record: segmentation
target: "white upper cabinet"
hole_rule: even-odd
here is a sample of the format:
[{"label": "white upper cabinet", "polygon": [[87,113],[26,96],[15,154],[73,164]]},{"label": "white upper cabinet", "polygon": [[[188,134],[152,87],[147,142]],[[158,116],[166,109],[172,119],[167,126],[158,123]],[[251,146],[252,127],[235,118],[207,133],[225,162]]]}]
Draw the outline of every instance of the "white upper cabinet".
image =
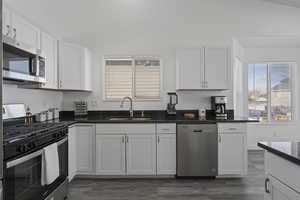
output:
[{"label": "white upper cabinet", "polygon": [[204,48],[199,48],[201,49],[184,49],[177,51],[176,58],[176,74],[177,78],[176,87],[178,90],[201,89],[202,89],[204,77]]},{"label": "white upper cabinet", "polygon": [[11,37],[11,12],[7,7],[3,6],[2,17],[3,22],[2,25],[2,33],[3,35]]},{"label": "white upper cabinet", "polygon": [[90,81],[91,81],[90,72],[91,58],[89,50],[78,45],[65,42],[61,41],[59,44],[59,89],[68,90],[91,90],[91,86]]},{"label": "white upper cabinet", "polygon": [[2,17],[3,17],[2,29],[2,33],[5,37],[3,38],[5,42],[9,42],[9,43],[17,46],[20,48],[30,52],[36,54],[41,47],[40,40],[40,29],[32,24],[21,16],[16,13],[9,8],[4,4],[3,7]]},{"label": "white upper cabinet", "polygon": [[188,49],[182,49],[177,51],[176,56],[176,90],[223,90],[228,89],[228,61],[229,57],[228,52],[228,48],[224,47],[204,47],[206,48]]},{"label": "white upper cabinet", "polygon": [[57,56],[57,40],[49,34],[42,32],[41,35],[41,48],[42,56],[46,57],[45,58],[46,64],[46,81],[45,85],[41,86],[44,88],[51,89],[57,89],[58,87],[58,75]]},{"label": "white upper cabinet", "polygon": [[229,59],[228,52],[228,48],[213,48],[207,47],[209,48],[205,48],[205,85],[206,89],[216,89],[223,90],[228,89],[228,57]]},{"label": "white upper cabinet", "polygon": [[14,13],[12,13],[12,21],[11,19],[12,25],[11,23],[12,29],[12,38],[16,40],[16,44],[19,45],[23,46],[27,48],[31,48],[40,49],[40,29],[34,26],[22,17]]}]

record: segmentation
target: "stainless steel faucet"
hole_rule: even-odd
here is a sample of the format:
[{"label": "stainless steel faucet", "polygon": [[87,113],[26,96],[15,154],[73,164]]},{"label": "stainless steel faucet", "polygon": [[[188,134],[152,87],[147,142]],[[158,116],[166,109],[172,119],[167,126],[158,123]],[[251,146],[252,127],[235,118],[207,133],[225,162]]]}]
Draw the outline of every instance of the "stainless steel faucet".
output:
[{"label": "stainless steel faucet", "polygon": [[133,102],[132,98],[127,96],[128,97],[124,97],[121,102],[120,107],[123,108],[124,106],[124,104],[125,100],[129,100],[130,102],[130,106],[129,111],[131,119],[134,115],[133,106]]}]

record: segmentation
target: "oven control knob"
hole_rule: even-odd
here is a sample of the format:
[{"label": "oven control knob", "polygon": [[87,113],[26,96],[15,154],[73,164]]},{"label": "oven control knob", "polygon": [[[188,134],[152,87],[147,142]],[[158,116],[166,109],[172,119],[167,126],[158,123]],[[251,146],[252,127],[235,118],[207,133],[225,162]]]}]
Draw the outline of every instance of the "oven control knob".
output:
[{"label": "oven control knob", "polygon": [[22,153],[26,152],[26,146],[24,145],[22,145],[18,147],[17,150],[18,152]]},{"label": "oven control knob", "polygon": [[36,147],[34,146],[36,146],[34,142],[32,142],[27,145],[28,149],[32,149]]},{"label": "oven control knob", "polygon": [[61,131],[60,132],[60,136],[65,136],[65,131],[63,130]]}]

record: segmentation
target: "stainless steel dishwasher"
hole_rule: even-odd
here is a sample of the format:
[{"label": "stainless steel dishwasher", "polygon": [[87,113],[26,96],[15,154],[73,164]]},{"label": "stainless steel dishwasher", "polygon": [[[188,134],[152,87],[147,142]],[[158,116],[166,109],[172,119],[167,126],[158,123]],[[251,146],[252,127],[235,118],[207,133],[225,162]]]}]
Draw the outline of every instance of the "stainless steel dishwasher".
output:
[{"label": "stainless steel dishwasher", "polygon": [[218,145],[217,124],[180,124],[177,127],[177,177],[213,177],[217,176],[218,166]]}]

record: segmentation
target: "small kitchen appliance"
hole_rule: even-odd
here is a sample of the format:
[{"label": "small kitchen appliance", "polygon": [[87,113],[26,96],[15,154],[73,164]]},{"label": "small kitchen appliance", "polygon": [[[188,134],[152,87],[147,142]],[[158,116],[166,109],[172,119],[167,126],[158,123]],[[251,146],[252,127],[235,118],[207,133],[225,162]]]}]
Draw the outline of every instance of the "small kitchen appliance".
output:
[{"label": "small kitchen appliance", "polygon": [[227,118],[226,107],[227,101],[227,97],[225,96],[212,96],[211,99],[211,109],[213,110],[215,117],[215,119],[222,120],[226,120]]},{"label": "small kitchen appliance", "polygon": [[178,95],[175,93],[168,93],[169,97],[169,102],[167,106],[167,114],[170,115],[176,115],[176,106],[178,103]]}]

